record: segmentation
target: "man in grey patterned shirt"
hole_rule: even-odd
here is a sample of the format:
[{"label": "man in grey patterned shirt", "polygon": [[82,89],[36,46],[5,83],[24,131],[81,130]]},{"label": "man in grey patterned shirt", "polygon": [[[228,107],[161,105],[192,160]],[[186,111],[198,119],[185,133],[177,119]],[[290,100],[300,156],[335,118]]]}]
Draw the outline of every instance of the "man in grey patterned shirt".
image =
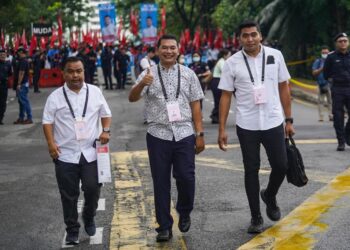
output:
[{"label": "man in grey patterned shirt", "polygon": [[171,169],[176,180],[178,195],[176,209],[180,216],[178,226],[181,232],[187,232],[191,226],[190,214],[193,208],[195,187],[195,155],[203,151],[205,147],[200,102],[204,97],[198,78],[192,70],[176,63],[179,52],[177,38],[171,35],[163,35],[158,42],[159,65],[154,65],[141,73],[129,94],[129,102],[135,102],[144,97],[146,102],[146,115],[148,124],[147,137],[147,146],[154,187],[156,218],[159,225],[157,229],[157,241],[168,241],[172,236],[173,219],[170,213],[171,192]]}]

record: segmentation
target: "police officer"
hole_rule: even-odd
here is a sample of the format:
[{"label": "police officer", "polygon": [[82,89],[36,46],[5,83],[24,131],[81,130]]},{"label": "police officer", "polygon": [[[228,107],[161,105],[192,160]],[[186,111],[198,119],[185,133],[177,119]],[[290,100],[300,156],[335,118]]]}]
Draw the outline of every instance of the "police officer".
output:
[{"label": "police officer", "polygon": [[350,120],[349,118],[344,129],[344,106],[349,112],[350,108],[350,54],[348,49],[349,45],[349,41],[348,37],[346,33],[339,33],[334,38],[336,49],[333,53],[329,54],[325,62],[324,67],[324,77],[331,82],[332,104],[332,110],[334,118],[334,126],[336,134],[338,140],[338,144],[337,151],[345,151],[345,143],[350,146]]},{"label": "police officer", "polygon": [[6,51],[2,49],[0,49],[0,125],[3,125],[3,120],[6,109],[6,105],[8,93],[7,83],[8,79],[9,76],[12,75],[12,71],[11,66],[9,62],[6,62]]}]

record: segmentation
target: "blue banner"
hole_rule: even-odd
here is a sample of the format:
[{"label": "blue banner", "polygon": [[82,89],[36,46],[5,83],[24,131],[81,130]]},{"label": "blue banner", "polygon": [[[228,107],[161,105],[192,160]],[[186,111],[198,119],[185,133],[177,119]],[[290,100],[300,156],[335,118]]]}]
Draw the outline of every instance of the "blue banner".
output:
[{"label": "blue banner", "polygon": [[141,4],[140,9],[141,28],[142,38],[143,43],[146,44],[153,46],[156,43],[157,39],[158,16],[158,5],[156,4]]},{"label": "blue banner", "polygon": [[100,22],[102,38],[103,42],[108,43],[113,43],[115,42],[117,38],[116,25],[116,12],[115,5],[113,4],[100,4],[98,5],[99,11]]}]

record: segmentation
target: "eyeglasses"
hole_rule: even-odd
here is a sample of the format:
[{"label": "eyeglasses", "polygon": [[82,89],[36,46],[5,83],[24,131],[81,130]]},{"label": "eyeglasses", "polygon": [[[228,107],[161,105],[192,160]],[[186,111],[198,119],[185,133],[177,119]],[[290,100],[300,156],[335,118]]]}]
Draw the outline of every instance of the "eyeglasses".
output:
[{"label": "eyeglasses", "polygon": [[336,42],[341,43],[345,43],[349,41],[346,39],[342,40],[339,40]]}]

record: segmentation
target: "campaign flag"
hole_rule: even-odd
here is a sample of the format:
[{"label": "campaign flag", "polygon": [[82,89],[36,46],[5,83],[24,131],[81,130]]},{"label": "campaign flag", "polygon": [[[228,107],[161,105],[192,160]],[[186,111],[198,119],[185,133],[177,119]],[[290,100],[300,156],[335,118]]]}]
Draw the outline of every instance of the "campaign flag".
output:
[{"label": "campaign flag", "polygon": [[157,40],[158,15],[158,5],[156,4],[141,4],[140,9],[141,26],[142,34],[142,42],[147,45],[154,46]]},{"label": "campaign flag", "polygon": [[200,30],[198,27],[197,30],[195,32],[193,41],[193,45],[196,52],[199,52],[201,43],[200,38]]},{"label": "campaign flag", "polygon": [[57,39],[57,33],[55,29],[56,28],[52,28],[52,35],[50,41],[50,48],[53,48]]},{"label": "campaign flag", "polygon": [[135,37],[138,33],[138,27],[137,16],[138,16],[135,10],[131,9],[130,14],[130,19],[131,33],[135,35]]},{"label": "campaign flag", "polygon": [[163,34],[165,33],[166,25],[166,10],[164,5],[161,10],[161,29]]},{"label": "campaign flag", "polygon": [[100,4],[98,5],[99,11],[100,22],[102,37],[102,41],[106,43],[113,43],[115,42],[117,38],[116,29],[116,9],[114,4],[107,3],[109,4]]},{"label": "campaign flag", "polygon": [[2,29],[1,31],[1,35],[0,44],[3,49],[5,48],[5,42],[4,33]]},{"label": "campaign flag", "polygon": [[36,49],[37,45],[37,39],[35,35],[33,34],[31,38],[30,46],[29,51],[29,56],[32,56],[33,55],[33,51]]},{"label": "campaign flag", "polygon": [[58,37],[59,47],[62,47],[62,38],[63,32],[62,19],[60,13],[57,17],[58,29]]},{"label": "campaign flag", "polygon": [[119,19],[119,23],[118,27],[117,36],[118,41],[121,41],[121,37],[123,28],[123,20],[122,15]]},{"label": "campaign flag", "polygon": [[28,46],[26,38],[25,29],[23,29],[22,37],[21,38],[21,42],[24,49],[28,49]]}]

